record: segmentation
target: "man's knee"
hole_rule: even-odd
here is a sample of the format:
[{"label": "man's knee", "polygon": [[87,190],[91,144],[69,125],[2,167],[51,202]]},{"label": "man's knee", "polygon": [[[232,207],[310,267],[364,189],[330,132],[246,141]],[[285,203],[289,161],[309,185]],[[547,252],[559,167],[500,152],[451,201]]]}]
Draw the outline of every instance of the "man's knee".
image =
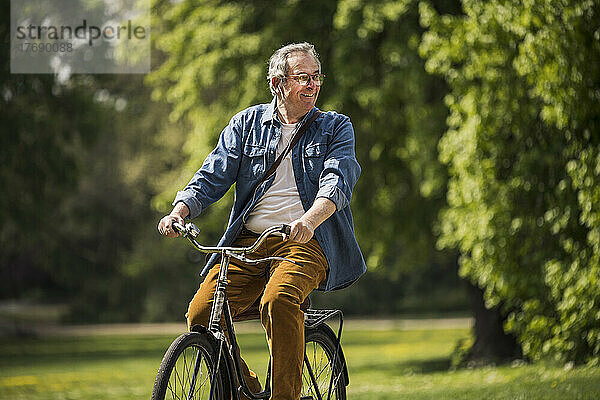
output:
[{"label": "man's knee", "polygon": [[260,305],[261,316],[264,317],[269,314],[276,310],[291,310],[300,309],[301,301],[295,296],[291,294],[284,291],[268,291],[264,293],[261,300]]},{"label": "man's knee", "polygon": [[200,325],[207,326],[210,315],[211,307],[211,302],[207,301],[202,301],[196,297],[190,302],[186,316],[188,328],[189,330],[195,325]]}]

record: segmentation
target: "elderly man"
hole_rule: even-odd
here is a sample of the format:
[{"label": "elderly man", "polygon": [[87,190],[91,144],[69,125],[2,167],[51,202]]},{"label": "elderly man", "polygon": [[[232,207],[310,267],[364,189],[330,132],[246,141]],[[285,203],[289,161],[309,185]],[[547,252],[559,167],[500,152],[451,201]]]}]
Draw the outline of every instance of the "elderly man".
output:
[{"label": "elderly man", "polygon": [[[277,50],[270,59],[268,75],[270,90],[274,97],[272,102],[251,107],[235,115],[221,134],[217,145],[185,188],[176,195],[172,212],[160,220],[158,227],[160,232],[169,237],[179,236],[172,228],[172,222],[195,217],[211,204],[221,198],[234,182],[236,196],[227,229],[218,245],[246,246],[268,227],[283,223],[291,225],[289,238],[271,237],[260,247],[258,257],[277,256],[298,260],[303,266],[284,261],[272,262],[268,265],[254,266],[232,260],[229,270],[228,298],[233,316],[246,310],[259,298],[261,322],[266,332],[272,357],[272,400],[298,400],[300,396],[304,346],[303,313],[299,307],[313,289],[332,290],[348,286],[366,271],[366,267],[354,235],[352,217],[349,207],[352,191],[360,173],[354,150],[354,132],[349,118],[335,112],[320,112],[315,106],[324,78],[318,56],[313,45],[301,43],[288,45]],[[218,272],[218,256],[214,255],[208,262],[203,272],[206,277],[190,303],[187,315],[189,328],[196,324],[207,325]],[[258,378],[244,366],[244,374],[249,385],[255,391],[261,390]],[[299,137],[296,144],[289,148],[294,136]],[[282,157],[274,172],[269,169]]]}]

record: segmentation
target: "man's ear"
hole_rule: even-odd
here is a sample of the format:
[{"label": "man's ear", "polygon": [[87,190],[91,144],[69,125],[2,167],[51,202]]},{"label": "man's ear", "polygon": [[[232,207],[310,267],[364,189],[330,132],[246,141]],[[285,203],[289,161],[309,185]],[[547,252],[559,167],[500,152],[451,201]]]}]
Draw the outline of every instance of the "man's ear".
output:
[{"label": "man's ear", "polygon": [[272,87],[275,88],[276,91],[281,89],[280,86],[282,82],[280,78],[276,77],[272,77],[271,79]]}]

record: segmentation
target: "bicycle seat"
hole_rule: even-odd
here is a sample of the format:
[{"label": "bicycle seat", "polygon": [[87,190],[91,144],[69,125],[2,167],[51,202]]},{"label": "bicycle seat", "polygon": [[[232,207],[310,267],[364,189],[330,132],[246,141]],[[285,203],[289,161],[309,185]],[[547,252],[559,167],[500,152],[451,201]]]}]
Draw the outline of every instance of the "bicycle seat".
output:
[{"label": "bicycle seat", "polygon": [[[260,313],[259,309],[260,303],[261,298],[259,297],[248,309],[232,318],[234,322],[238,322],[250,320],[255,320],[260,319]],[[310,307],[310,299],[308,296],[300,306],[300,309],[305,313]]]}]

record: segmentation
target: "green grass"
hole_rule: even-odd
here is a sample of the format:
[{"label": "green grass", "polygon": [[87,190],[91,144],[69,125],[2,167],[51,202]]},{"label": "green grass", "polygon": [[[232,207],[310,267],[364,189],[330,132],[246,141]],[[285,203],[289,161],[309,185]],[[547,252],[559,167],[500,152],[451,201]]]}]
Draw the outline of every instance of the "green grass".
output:
[{"label": "green grass", "polygon": [[[449,371],[449,357],[457,339],[468,337],[468,331],[463,329],[412,330],[389,329],[372,331],[360,330],[346,330],[343,342],[350,373],[349,400],[386,399],[486,399],[545,399],[600,399],[600,368],[565,368],[548,364],[506,366]],[[67,337],[0,340],[0,400],[80,399],[148,399],[159,363],[165,350],[172,340],[173,336],[105,336]],[[266,350],[263,333],[245,333],[239,335],[249,364],[263,375],[266,365]]]}]

